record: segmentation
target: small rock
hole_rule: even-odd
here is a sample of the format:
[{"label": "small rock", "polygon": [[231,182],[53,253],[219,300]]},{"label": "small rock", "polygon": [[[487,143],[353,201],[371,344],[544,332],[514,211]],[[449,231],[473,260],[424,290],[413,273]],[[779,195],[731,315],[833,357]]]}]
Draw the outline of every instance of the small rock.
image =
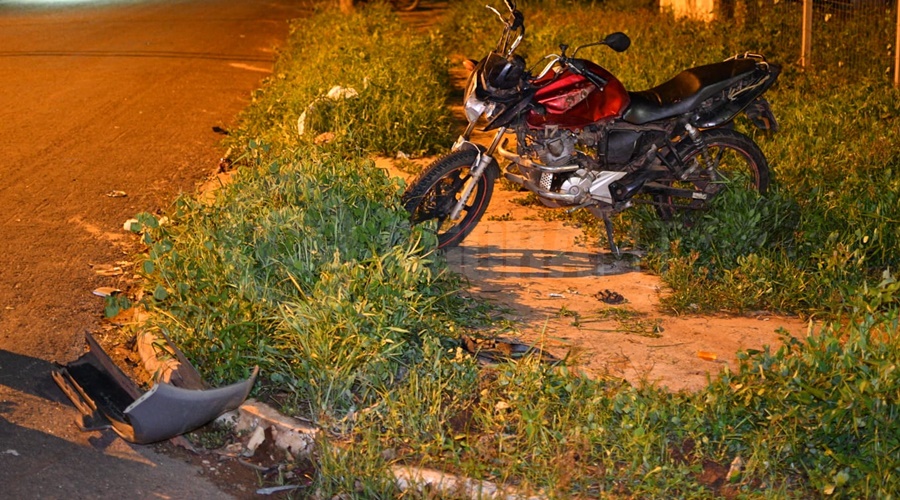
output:
[{"label": "small rock", "polygon": [[251,436],[246,445],[246,449],[244,453],[245,456],[251,456],[255,454],[256,450],[265,440],[265,428],[262,426],[257,426],[254,430]]}]

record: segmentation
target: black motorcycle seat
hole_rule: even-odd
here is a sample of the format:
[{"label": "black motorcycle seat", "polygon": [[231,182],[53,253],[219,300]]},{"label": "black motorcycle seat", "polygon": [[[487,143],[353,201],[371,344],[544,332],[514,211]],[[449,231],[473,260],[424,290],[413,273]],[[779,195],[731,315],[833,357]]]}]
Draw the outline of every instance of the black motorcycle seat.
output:
[{"label": "black motorcycle seat", "polygon": [[714,94],[732,85],[754,71],[758,65],[755,59],[735,59],[692,68],[683,71],[673,78],[649,90],[634,92],[629,92],[631,104],[622,117],[625,121],[638,125],[669,118],[686,113]]}]

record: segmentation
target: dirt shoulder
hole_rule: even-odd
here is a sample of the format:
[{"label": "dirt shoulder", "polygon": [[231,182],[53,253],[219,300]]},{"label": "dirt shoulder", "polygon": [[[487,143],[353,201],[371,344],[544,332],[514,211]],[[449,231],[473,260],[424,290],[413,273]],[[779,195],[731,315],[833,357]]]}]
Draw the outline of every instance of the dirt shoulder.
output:
[{"label": "dirt shoulder", "polygon": [[619,260],[597,245],[582,246],[575,239],[584,238],[580,230],[554,222],[534,220],[534,210],[509,203],[510,193],[501,191],[485,215],[504,214],[504,220],[484,220],[463,245],[446,253],[451,268],[468,279],[470,294],[509,308],[504,317],[513,321],[520,330],[520,339],[526,343],[542,345],[557,356],[570,356],[587,374],[620,376],[632,383],[651,382],[676,390],[696,390],[706,386],[709,375],[714,375],[727,366],[736,370],[738,351],[780,346],[779,328],[797,336],[805,335],[807,324],[799,319],[762,313],[751,316],[670,315],[660,309],[660,299],[668,292],[659,278],[642,270],[640,260],[630,255]]}]

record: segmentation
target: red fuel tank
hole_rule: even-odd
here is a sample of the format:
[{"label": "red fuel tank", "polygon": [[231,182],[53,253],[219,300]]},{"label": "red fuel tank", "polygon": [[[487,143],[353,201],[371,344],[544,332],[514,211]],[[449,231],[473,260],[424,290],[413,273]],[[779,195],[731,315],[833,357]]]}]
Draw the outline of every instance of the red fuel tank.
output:
[{"label": "red fuel tank", "polygon": [[543,78],[532,82],[538,89],[533,99],[543,107],[543,112],[534,109],[527,114],[526,121],[529,126],[536,128],[553,125],[568,129],[580,129],[604,119],[621,116],[630,101],[629,95],[621,82],[605,69],[586,60],[584,68],[608,82],[603,88],[599,88],[583,76],[574,73],[567,69],[559,73],[550,72]]}]

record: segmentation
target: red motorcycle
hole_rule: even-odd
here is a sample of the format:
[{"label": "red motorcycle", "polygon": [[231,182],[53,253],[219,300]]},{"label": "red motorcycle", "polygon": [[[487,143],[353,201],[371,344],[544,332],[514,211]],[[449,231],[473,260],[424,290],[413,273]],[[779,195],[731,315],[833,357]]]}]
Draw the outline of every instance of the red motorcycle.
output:
[{"label": "red motorcycle", "polygon": [[[736,56],[722,62],[687,69],[665,83],[648,90],[632,92],[603,67],[576,56],[583,48],[602,45],[622,53],[632,43],[625,33],[613,33],[602,40],[578,47],[568,56],[566,45],[560,45],[560,53],[546,56],[550,61],[536,76],[526,69],[525,59],[515,53],[525,34],[524,17],[512,0],[505,0],[508,16],[488,6],[503,21],[504,29],[498,46],[476,65],[467,83],[464,104],[468,127],[449,153],[431,164],[408,188],[401,199],[414,224],[433,222],[441,248],[457,245],[475,228],[490,202],[494,185],[500,174],[498,159],[505,160],[504,178],[536,194],[543,204],[551,207],[586,208],[604,221],[611,250],[617,254],[610,217],[638,203],[651,203],[663,219],[671,218],[677,210],[701,210],[728,185],[735,185],[765,194],[770,179],[766,157],[751,138],[732,129],[732,120],[742,112],[759,128],[776,131],[777,123],[763,94],[776,80],[781,68],[754,54]],[[485,131],[497,130],[488,147],[471,142],[470,136],[481,118],[486,119]],[[515,148],[510,148],[506,134],[515,134]]]}]

